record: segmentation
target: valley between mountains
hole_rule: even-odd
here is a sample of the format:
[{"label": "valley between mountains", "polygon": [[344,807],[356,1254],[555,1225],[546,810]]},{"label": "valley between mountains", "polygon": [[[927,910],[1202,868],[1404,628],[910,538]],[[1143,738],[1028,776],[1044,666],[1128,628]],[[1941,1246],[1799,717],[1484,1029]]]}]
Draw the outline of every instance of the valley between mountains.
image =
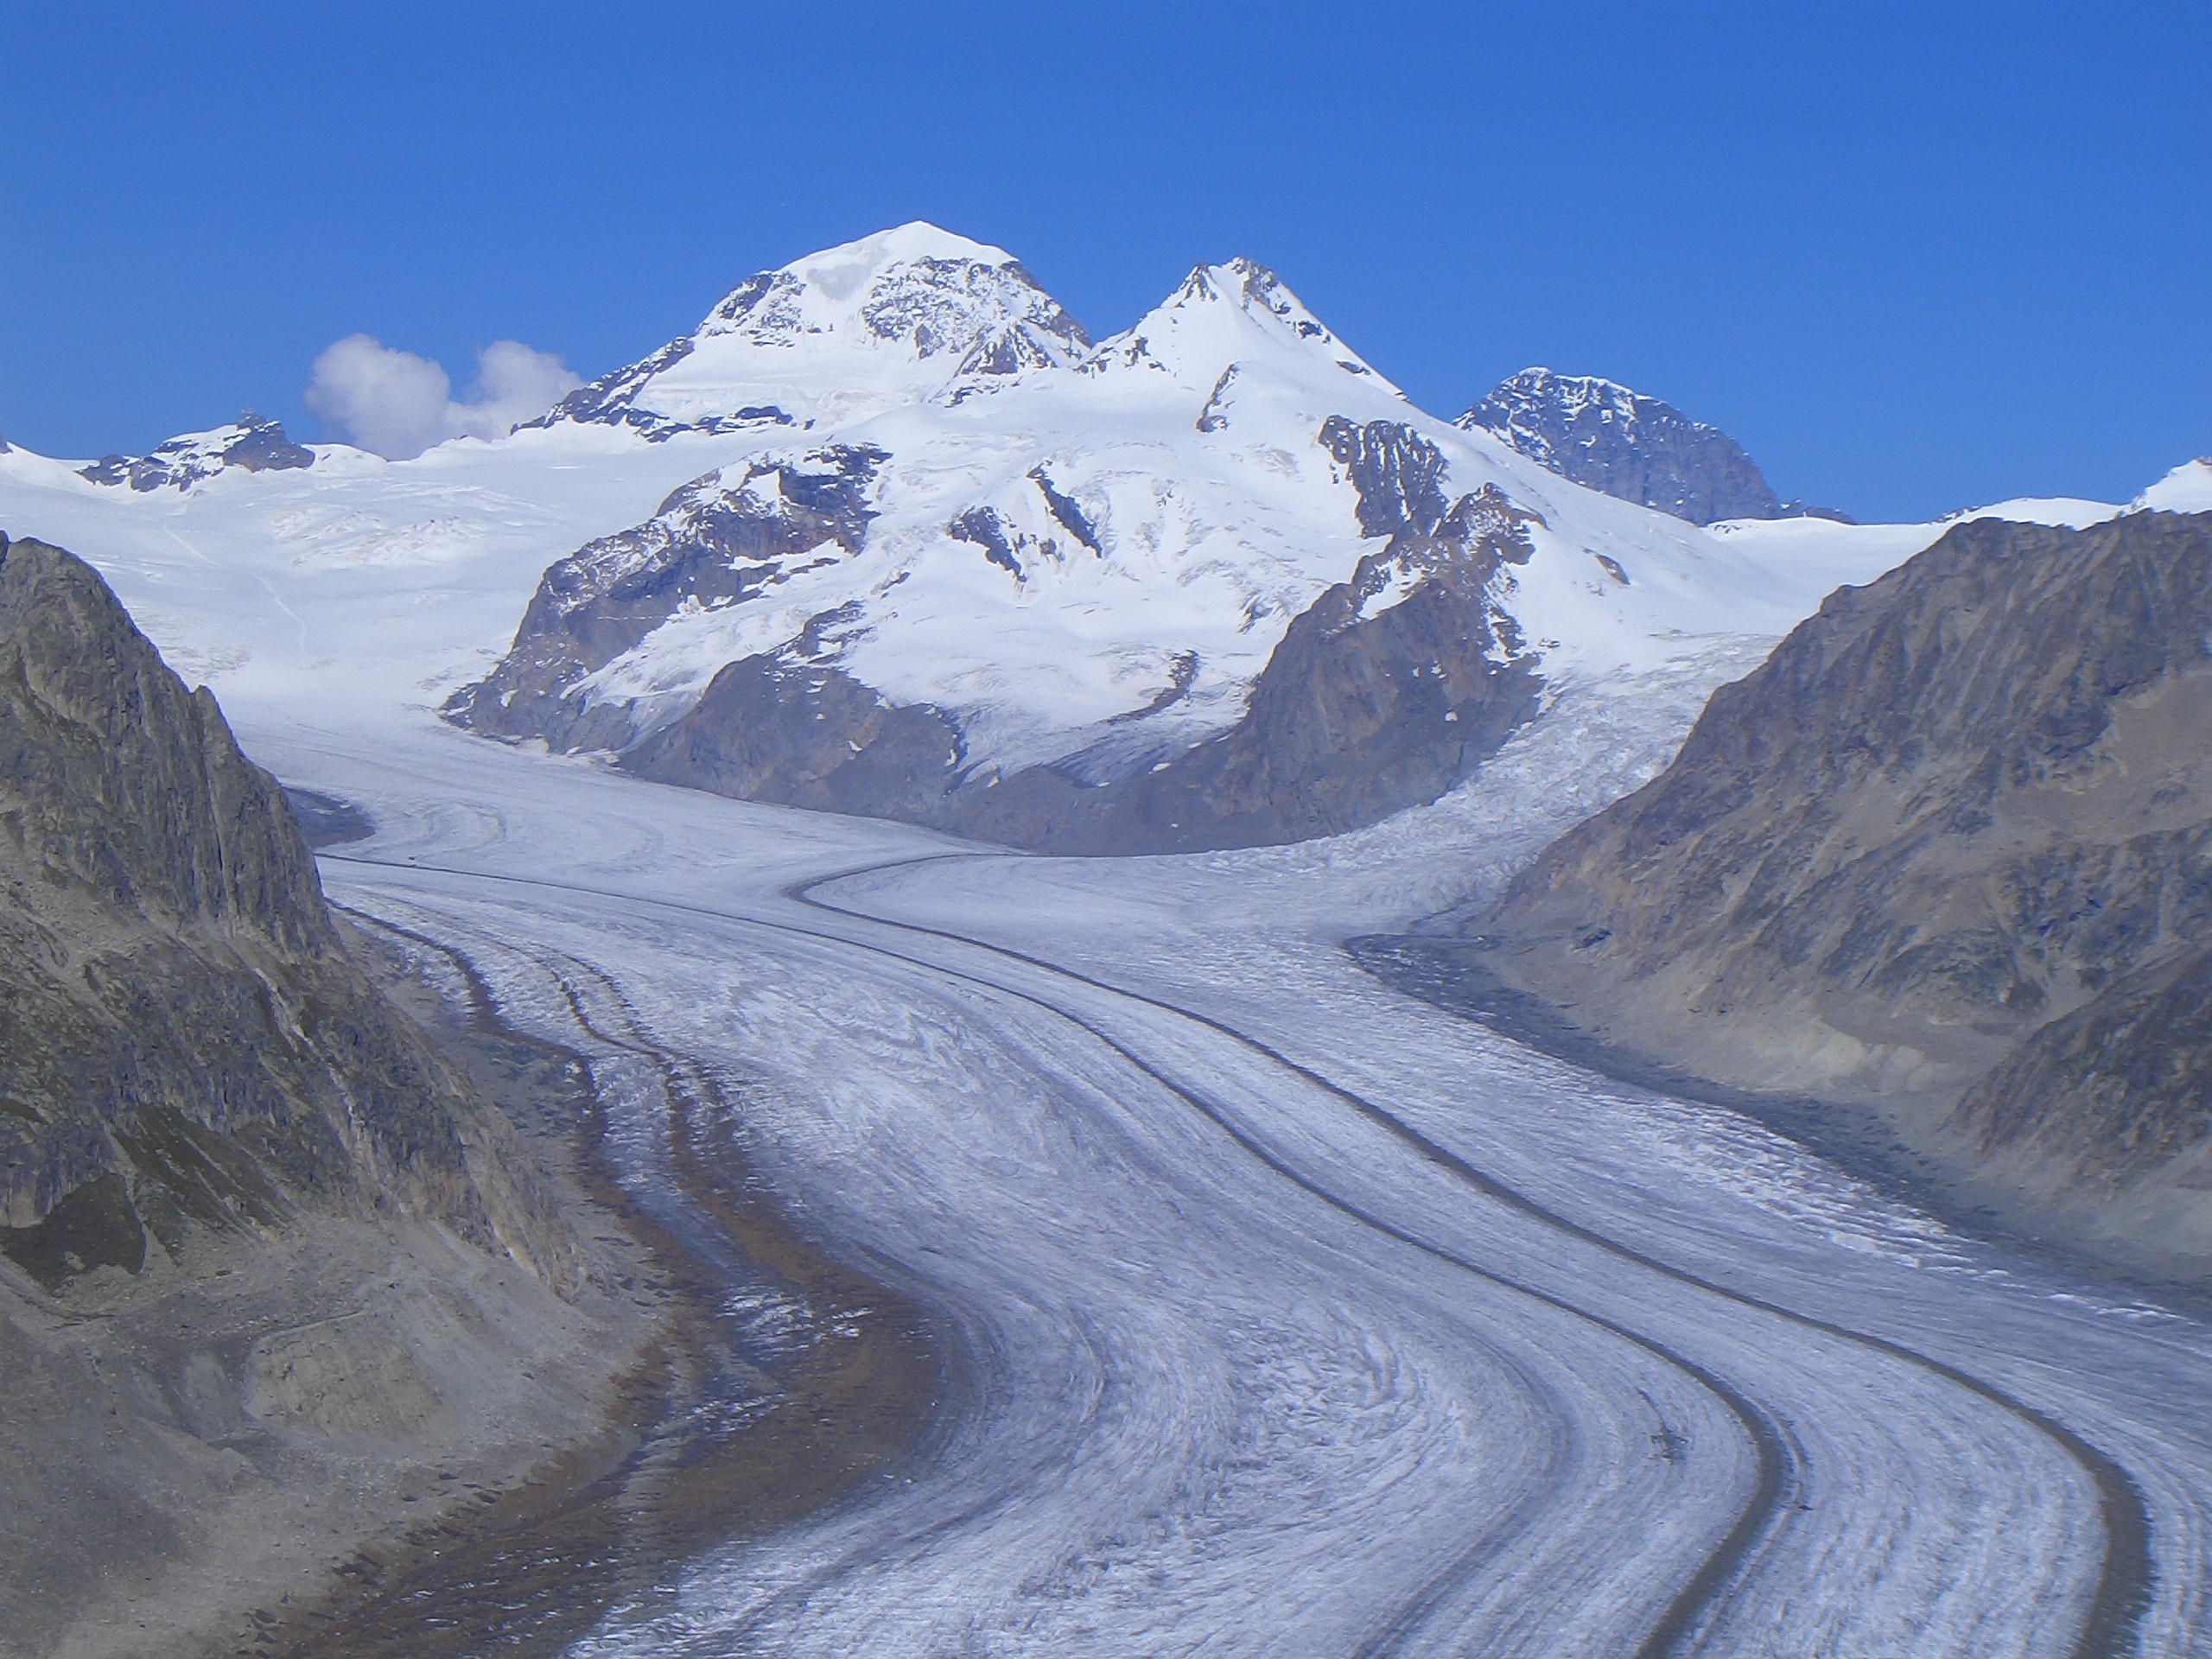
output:
[{"label": "valley between mountains", "polygon": [[[67,548],[250,757],[344,836],[288,876],[298,938],[158,917],[163,938],[281,1008],[315,975],[359,998],[361,1027],[406,1052],[474,1019],[515,1059],[499,1090],[439,1047],[413,1111],[459,1129],[378,1163],[373,1113],[320,1183],[262,1160],[293,1223],[188,1224],[141,1258],[16,1249],[0,1274],[9,1351],[106,1367],[116,1421],[68,1431],[95,1475],[149,1446],[251,1519],[335,1469],[367,1497],[181,1612],[174,1587],[257,1535],[187,1511],[22,1649],[58,1653],[2147,1655],[2212,1653],[2212,1355],[2193,1084],[2138,1065],[2085,1116],[2072,1083],[2129,1040],[2189,1047],[2205,814],[2188,716],[2209,636],[2178,626],[2150,657],[2005,580],[2061,569],[2110,614],[2202,552],[2212,464],[2183,465],[2133,503],[2013,501],[1929,525],[1859,525],[1782,499],[1726,437],[1626,388],[1529,371],[1446,421],[1419,410],[1258,264],[1208,264],[1132,327],[1097,342],[1003,251],[914,225],[748,278],[685,334],[499,440],[459,439],[399,462],[240,423],[99,462],[0,452],[1,572]],[[267,1332],[313,1325],[295,1308],[223,1342],[97,1344],[309,1239],[341,1239],[382,1348],[321,1356],[371,1402],[342,1422],[270,1406]],[[74,1158],[8,1187],[16,1243],[99,1180],[147,1217],[168,1177],[130,1153],[135,1098],[67,1118],[58,1083],[0,1125]],[[0,780],[18,897],[68,1007],[85,957],[155,913],[143,880],[93,914],[20,779]],[[1960,685],[2018,687],[2033,753],[1987,772],[1972,717],[1867,738],[1883,717],[1964,709]],[[437,1471],[486,1437],[477,1377],[505,1377],[520,1427],[463,1499]],[[1944,1116],[1973,1087],[2035,1119],[1985,1165]],[[2059,885],[2109,918],[2152,870],[2123,944],[2037,909]],[[1454,976],[1474,960],[1554,1020],[1513,1024]],[[262,1132],[178,1090],[182,1138]],[[411,1375],[406,1425],[375,1416],[373,1363]],[[1822,1076],[1763,1063],[1821,1019]],[[467,1510],[555,1492],[504,1534],[475,1529]],[[1855,979],[1845,911],[1888,918]],[[111,826],[175,798],[142,792],[84,809]],[[622,1393],[623,1369],[671,1379],[665,1408]],[[1756,1017],[1708,1035],[1709,985]],[[441,1250],[468,1294],[433,1319]],[[343,1092],[357,1054],[302,1058]],[[1916,880],[1958,889],[1948,934]],[[289,1082],[285,1110],[346,1113]]]}]

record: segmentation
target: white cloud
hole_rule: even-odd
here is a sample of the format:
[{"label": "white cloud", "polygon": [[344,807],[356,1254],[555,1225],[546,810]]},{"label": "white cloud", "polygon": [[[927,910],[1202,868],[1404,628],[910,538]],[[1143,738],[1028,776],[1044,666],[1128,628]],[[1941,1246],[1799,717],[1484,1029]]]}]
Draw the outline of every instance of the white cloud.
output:
[{"label": "white cloud", "polygon": [[450,378],[439,363],[389,346],[364,333],[335,341],[315,359],[304,402],[334,437],[392,459],[407,459],[451,436],[501,436],[520,422],[536,417],[582,382],[559,358],[513,340],[495,341],[478,353],[478,382],[465,402],[453,399]]},{"label": "white cloud", "polygon": [[536,351],[520,342],[510,340],[493,342],[478,353],[479,379],[469,403],[452,405],[451,414],[463,433],[483,436],[504,435],[517,424],[546,413],[559,399],[582,384],[557,355]]}]

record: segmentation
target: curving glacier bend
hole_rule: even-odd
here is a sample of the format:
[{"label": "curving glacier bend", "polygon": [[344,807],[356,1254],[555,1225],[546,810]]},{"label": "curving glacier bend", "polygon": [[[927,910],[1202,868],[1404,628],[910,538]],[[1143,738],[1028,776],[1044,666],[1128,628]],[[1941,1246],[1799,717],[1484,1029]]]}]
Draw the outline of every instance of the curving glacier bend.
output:
[{"label": "curving glacier bend", "polygon": [[[2212,1334],[2194,1319],[2063,1278],[1950,1233],[1729,1114],[1617,1088],[1382,988],[1336,948],[1338,938],[1452,902],[1486,854],[1504,864],[1607,767],[1648,767],[1639,735],[1595,713],[1543,728],[1501,756],[1492,785],[1331,844],[1147,861],[1051,861],[991,854],[918,831],[734,803],[429,731],[377,758],[301,731],[262,744],[287,774],[362,802],[382,833],[325,863],[334,899],[451,944],[483,973],[509,1018],[619,1070],[609,1030],[709,1069],[746,1103],[742,1144],[805,1224],[894,1274],[941,1312],[950,1361],[926,1452],[814,1523],[693,1562],[578,1646],[579,1654],[788,1652],[2187,1653],[2206,1649],[2206,1393]],[[647,1095],[613,1141],[632,1179],[651,1180],[656,1122]]]}]

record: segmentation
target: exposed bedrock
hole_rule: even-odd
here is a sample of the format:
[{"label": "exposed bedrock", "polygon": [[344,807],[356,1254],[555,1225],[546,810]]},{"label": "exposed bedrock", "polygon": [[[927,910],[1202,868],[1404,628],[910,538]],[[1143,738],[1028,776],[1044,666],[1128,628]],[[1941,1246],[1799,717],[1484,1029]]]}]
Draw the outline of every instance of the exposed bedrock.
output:
[{"label": "exposed bedrock", "polygon": [[739,798],[861,815],[936,822],[950,801],[963,753],[958,728],[949,718],[927,706],[893,706],[832,664],[813,663],[796,652],[749,658],[721,669],[701,701],[684,717],[653,734],[623,757],[624,766],[645,777]]},{"label": "exposed bedrock", "polygon": [[438,1219],[557,1283],[575,1272],[575,1248],[496,1112],[479,1103],[421,1034],[353,964],[325,905],[310,852],[276,785],[241,754],[211,694],[185,690],[91,568],[54,547],[0,538],[0,1249],[51,1288],[109,1264],[137,1273],[150,1249],[180,1251],[195,1229],[279,1228],[301,1203]]},{"label": "exposed bedrock", "polygon": [[250,472],[293,470],[314,466],[314,451],[291,442],[279,422],[264,419],[248,410],[232,425],[168,439],[143,458],[111,454],[80,470],[79,476],[105,486],[127,485],[133,492],[146,493],[166,487],[188,489],[233,467]]},{"label": "exposed bedrock", "polygon": [[2212,1253],[2205,1165],[2212,1039],[2212,516],[2140,513],[2082,531],[1997,522],[1967,523],[1871,588],[1838,591],[1752,675],[1716,693],[1675,761],[1659,779],[1555,842],[1475,926],[1467,969],[1536,999],[1582,1038],[1731,1087],[1862,1103],[1886,1111],[1923,1149],[2021,1190],[2095,1197],[2107,1225],[2151,1249]]},{"label": "exposed bedrock", "polygon": [[1530,557],[1525,514],[1490,487],[1450,502],[1440,487],[1441,456],[1408,427],[1381,422],[1363,427],[1332,419],[1321,436],[1359,488],[1362,532],[1392,539],[1295,618],[1254,685],[1245,715],[1227,731],[1130,778],[1089,786],[1053,768],[1033,768],[979,790],[970,784],[950,827],[981,837],[1053,850],[1090,852],[1165,851],[1273,843],[1342,832],[1438,797],[1471,773],[1536,708],[1541,681],[1513,622],[1497,605],[1494,586],[1505,566]]},{"label": "exposed bedrock", "polygon": [[1728,518],[1843,518],[1842,514],[1779,499],[1751,456],[1733,439],[1662,402],[1599,378],[1564,376],[1532,367],[1506,379],[1454,423],[1464,429],[1489,431],[1520,453],[1575,482],[1701,525]]},{"label": "exposed bedrock", "polygon": [[[1437,797],[1471,774],[1538,705],[1538,662],[1499,603],[1509,569],[1531,556],[1528,515],[1491,486],[1452,499],[1445,492],[1443,455],[1409,426],[1333,419],[1318,436],[1357,489],[1360,533],[1389,541],[1295,617],[1253,685],[1242,718],[1205,742],[1146,742],[1141,722],[1180,701],[1197,664],[1179,658],[1174,683],[1148,707],[1122,717],[1111,747],[1133,759],[1106,766],[1088,752],[1007,773],[970,759],[957,710],[891,703],[840,665],[838,613],[818,617],[794,641],[724,665],[690,709],[637,738],[639,707],[601,694],[588,678],[686,602],[742,603],[796,569],[857,551],[869,520],[864,490],[884,457],[874,451],[828,451],[798,463],[758,463],[734,496],[721,474],[678,491],[651,524],[586,549],[548,572],[510,654],[490,677],[453,699],[448,715],[490,735],[543,737],[558,749],[613,748],[639,774],[744,798],[910,821],[1021,846],[1080,853],[1138,853],[1279,842],[1346,830]],[[951,531],[1019,579],[1020,554],[994,514],[980,508],[956,518]],[[1096,529],[1041,475],[1033,474],[1056,518],[1077,541],[1096,550]]]},{"label": "exposed bedrock", "polygon": [[868,489],[886,454],[878,450],[838,445],[798,455],[766,457],[701,478],[671,493],[646,524],[588,544],[545,571],[509,650],[489,677],[454,695],[446,705],[447,717],[486,735],[543,738],[557,750],[626,747],[637,730],[634,712],[618,699],[590,699],[584,682],[687,606],[706,607],[742,603],[815,563],[845,558],[861,550],[868,520]]}]

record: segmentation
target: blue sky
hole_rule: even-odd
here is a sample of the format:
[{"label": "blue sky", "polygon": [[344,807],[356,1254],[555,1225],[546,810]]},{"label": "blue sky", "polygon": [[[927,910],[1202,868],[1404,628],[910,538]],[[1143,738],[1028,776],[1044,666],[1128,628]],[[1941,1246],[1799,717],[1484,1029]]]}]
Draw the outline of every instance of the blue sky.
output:
[{"label": "blue sky", "polygon": [[2023,493],[2126,497],[2212,441],[2212,7],[1274,5],[1033,6],[36,6],[0,3],[0,435],[51,454],[133,450],[252,406],[314,435],[300,397],[316,353],[356,330],[439,359],[464,384],[477,347],[511,336],[598,374],[688,330],[744,274],[915,217],[1012,249],[1096,334],[1124,327],[1197,263],[1244,253],[1272,265],[1328,323],[1430,410],[1451,415],[1528,363],[1623,379],[1738,435],[1783,492],[1872,517],[1916,517]]}]

